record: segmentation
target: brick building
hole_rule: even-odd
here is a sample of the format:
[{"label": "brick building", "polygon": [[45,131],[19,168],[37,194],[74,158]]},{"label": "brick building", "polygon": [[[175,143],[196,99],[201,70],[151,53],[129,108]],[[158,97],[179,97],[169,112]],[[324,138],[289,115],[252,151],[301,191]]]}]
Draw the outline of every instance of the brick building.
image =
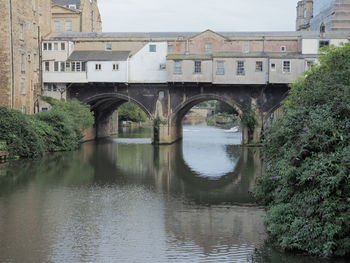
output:
[{"label": "brick building", "polygon": [[6,1],[2,0],[1,4],[0,14],[3,19],[0,22],[1,41],[0,42],[0,105],[16,109],[26,113],[33,113],[36,111],[37,95],[41,90],[40,58],[41,54],[40,49],[40,38],[50,33],[50,26],[47,26],[51,15],[51,2],[44,0],[35,0],[31,1],[25,0],[10,0]]}]

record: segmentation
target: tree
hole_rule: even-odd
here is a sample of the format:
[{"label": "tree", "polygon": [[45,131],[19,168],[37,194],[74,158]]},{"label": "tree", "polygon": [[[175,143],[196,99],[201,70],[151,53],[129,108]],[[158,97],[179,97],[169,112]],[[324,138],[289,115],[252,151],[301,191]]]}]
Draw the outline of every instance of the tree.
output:
[{"label": "tree", "polygon": [[307,72],[305,77],[293,84],[289,95],[284,103],[284,113],[265,134],[263,154],[266,166],[266,172],[258,181],[255,193],[257,201],[267,206],[266,225],[271,236],[284,250],[296,250],[305,251],[310,254],[326,257],[333,256],[343,256],[350,253],[350,81],[350,43],[338,48],[334,47],[324,48],[319,58],[320,63]]},{"label": "tree", "polygon": [[147,120],[147,116],[138,106],[133,103],[129,102],[127,102],[123,104],[118,108],[118,115],[120,120],[127,121],[139,122],[143,122]]}]

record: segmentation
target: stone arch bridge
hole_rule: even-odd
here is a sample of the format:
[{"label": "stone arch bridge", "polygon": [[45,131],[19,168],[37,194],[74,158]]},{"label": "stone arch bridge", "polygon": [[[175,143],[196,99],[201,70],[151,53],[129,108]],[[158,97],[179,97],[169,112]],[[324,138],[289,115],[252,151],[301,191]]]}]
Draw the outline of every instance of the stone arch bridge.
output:
[{"label": "stone arch bridge", "polygon": [[257,123],[254,129],[243,128],[243,143],[247,144],[253,141],[259,142],[261,133],[264,125],[274,111],[278,108],[288,92],[288,85],[273,85],[269,84],[265,85],[217,85],[209,83],[183,83],[149,84],[99,83],[90,83],[86,84],[70,84],[68,91],[68,97],[77,99],[90,105],[95,114],[95,130],[96,138],[107,137],[117,133],[117,110],[119,106],[128,101],[135,103],[141,108],[156,125],[154,125],[153,142],[161,144],[170,144],[182,138],[182,121],[186,113],[194,106],[204,101],[212,100],[216,100],[224,102],[235,108],[241,118],[245,118],[245,112],[249,109],[254,112]]}]

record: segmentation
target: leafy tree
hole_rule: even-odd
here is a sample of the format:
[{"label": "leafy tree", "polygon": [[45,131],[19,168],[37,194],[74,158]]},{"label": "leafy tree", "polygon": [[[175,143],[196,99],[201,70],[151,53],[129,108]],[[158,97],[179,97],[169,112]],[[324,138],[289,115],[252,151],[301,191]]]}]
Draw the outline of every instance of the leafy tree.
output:
[{"label": "leafy tree", "polygon": [[255,192],[256,200],[267,206],[266,223],[272,239],[276,241],[283,249],[305,251],[310,254],[324,257],[337,256],[343,256],[350,253],[350,43],[340,48],[333,47],[322,49],[323,53],[319,59],[321,64],[313,66],[312,70],[306,72],[306,77],[299,80],[291,86],[290,94],[284,103],[284,113],[265,134],[264,158],[266,165],[266,173],[259,179]]},{"label": "leafy tree", "polygon": [[129,102],[127,102],[123,104],[118,108],[118,115],[120,120],[127,121],[139,122],[143,122],[147,120],[147,116],[145,112],[141,110],[138,106],[133,103]]}]

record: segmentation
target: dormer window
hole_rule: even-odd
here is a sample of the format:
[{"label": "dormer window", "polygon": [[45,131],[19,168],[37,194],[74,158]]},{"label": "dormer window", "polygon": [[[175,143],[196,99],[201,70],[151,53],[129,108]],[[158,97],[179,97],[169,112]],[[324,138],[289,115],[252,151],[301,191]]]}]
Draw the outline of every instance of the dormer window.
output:
[{"label": "dormer window", "polygon": [[76,5],[75,4],[71,4],[67,6],[69,7],[68,8],[72,9],[76,9]]},{"label": "dormer window", "polygon": [[320,27],[320,33],[325,33],[326,29],[325,25],[323,22]]},{"label": "dormer window", "polygon": [[286,46],[281,46],[281,52],[286,52]]}]

